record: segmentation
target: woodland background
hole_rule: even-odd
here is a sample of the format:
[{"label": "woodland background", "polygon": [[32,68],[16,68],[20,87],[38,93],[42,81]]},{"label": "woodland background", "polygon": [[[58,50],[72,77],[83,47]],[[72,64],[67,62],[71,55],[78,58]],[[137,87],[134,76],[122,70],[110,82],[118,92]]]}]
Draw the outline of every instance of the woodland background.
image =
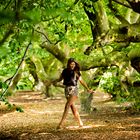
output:
[{"label": "woodland background", "polygon": [[[0,3],[0,89],[1,87],[0,100],[10,107],[14,106],[9,102],[8,97],[12,95],[17,91],[25,90],[38,91],[44,94],[46,98],[51,97],[55,97],[55,95],[63,92],[63,87],[61,83],[54,85],[51,83],[58,78],[62,70],[66,65],[68,58],[72,57],[76,59],[80,65],[83,78],[88,84],[90,88],[96,90],[98,89],[111,95],[113,100],[119,102],[131,102],[132,104],[131,108],[135,111],[139,111],[140,107],[140,37],[140,0],[50,0],[1,0]],[[80,99],[85,111],[90,111],[93,95],[82,95]],[[80,85],[80,92],[85,92],[83,88]]]}]

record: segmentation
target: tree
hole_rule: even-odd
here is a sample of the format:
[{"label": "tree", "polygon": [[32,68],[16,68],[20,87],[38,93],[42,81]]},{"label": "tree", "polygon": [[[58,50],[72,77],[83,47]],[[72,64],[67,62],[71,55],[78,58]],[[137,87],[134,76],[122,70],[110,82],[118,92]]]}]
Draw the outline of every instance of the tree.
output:
[{"label": "tree", "polygon": [[[6,0],[1,2],[0,11],[0,25],[1,29],[0,42],[0,46],[4,52],[1,58],[1,62],[10,61],[6,58],[14,58],[15,65],[12,65],[13,71],[8,73],[11,77],[14,73],[15,69],[19,64],[19,60],[23,57],[23,53],[30,42],[32,42],[25,57],[25,61],[28,66],[29,76],[33,77],[34,81],[34,86],[41,81],[46,87],[47,92],[51,84],[52,80],[56,79],[60,73],[54,67],[54,63],[61,72],[62,67],[65,67],[68,57],[75,57],[81,65],[81,70],[84,71],[90,70],[95,68],[106,73],[106,72],[115,68],[115,77],[119,77],[118,84],[121,88],[119,95],[123,93],[128,93],[130,84],[127,85],[129,74],[125,78],[121,78],[125,75],[126,68],[130,68],[129,62],[131,61],[132,67],[136,68],[133,64],[133,60],[135,60],[139,63],[139,57],[131,59],[127,54],[137,46],[139,49],[140,35],[140,28],[139,1],[134,1],[128,0],[124,1],[118,0],[80,0],[71,1],[53,0],[52,1],[46,0],[18,0],[10,1]],[[97,83],[99,83],[103,73],[99,72],[101,75]],[[112,92],[118,89],[112,88]],[[45,95],[49,96],[48,91]],[[19,59],[15,59],[17,55]],[[1,63],[1,67],[5,66]]]}]

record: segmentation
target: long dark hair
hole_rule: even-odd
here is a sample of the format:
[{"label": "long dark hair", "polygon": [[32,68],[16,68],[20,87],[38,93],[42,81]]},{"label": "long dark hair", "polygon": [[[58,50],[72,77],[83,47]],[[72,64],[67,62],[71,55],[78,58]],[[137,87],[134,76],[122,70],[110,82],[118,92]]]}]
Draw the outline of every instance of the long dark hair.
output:
[{"label": "long dark hair", "polygon": [[69,58],[67,64],[67,68],[70,68],[70,65],[73,61],[75,64],[75,66],[74,70],[75,72],[79,72],[80,70],[80,65],[76,62],[74,58]]}]

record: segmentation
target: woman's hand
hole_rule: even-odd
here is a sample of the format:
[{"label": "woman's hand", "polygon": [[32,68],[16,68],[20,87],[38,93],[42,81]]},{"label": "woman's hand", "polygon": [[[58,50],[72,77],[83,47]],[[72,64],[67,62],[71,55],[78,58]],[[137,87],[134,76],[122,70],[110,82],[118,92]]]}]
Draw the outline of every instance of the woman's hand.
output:
[{"label": "woman's hand", "polygon": [[87,89],[87,92],[91,94],[95,92],[91,89]]}]

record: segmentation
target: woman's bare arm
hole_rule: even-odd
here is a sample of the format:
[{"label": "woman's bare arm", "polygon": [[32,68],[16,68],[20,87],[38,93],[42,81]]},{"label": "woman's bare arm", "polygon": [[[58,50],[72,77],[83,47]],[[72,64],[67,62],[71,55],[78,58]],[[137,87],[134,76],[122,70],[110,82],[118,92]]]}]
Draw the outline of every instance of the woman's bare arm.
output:
[{"label": "woman's bare arm", "polygon": [[83,86],[84,87],[86,88],[88,92],[92,92],[94,91],[90,90],[86,83],[86,81],[85,83],[81,76],[80,75],[79,80],[80,82]]}]

